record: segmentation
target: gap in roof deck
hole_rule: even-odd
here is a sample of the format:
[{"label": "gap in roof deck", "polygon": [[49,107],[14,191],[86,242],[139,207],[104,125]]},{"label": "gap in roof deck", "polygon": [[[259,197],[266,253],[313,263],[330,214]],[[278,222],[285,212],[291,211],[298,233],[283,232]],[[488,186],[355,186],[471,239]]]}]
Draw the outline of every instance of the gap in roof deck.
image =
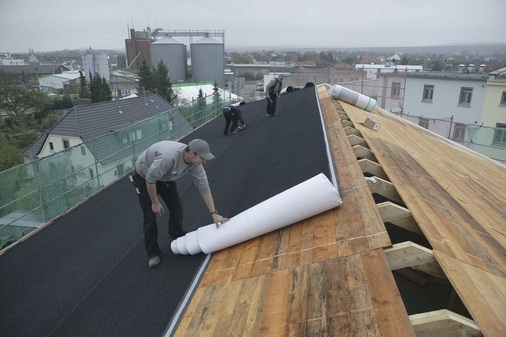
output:
[{"label": "gap in roof deck", "polygon": [[[408,267],[392,272],[407,311],[409,315],[430,312],[443,309],[447,309],[471,319],[470,314],[441,270],[441,274],[446,278],[437,277],[418,269]],[[379,165],[378,161],[360,132],[355,126],[338,101],[333,102],[341,120],[341,124],[345,130],[357,160],[361,162],[364,176],[371,190],[371,194],[377,205],[386,202],[393,203],[400,207],[408,209],[397,193],[392,183],[390,187],[391,192],[385,192],[386,188],[380,188],[377,192],[373,191],[375,185],[380,180],[387,184],[391,184],[390,180],[382,170],[377,168],[369,162]],[[387,221],[383,223],[393,245],[409,241],[432,250],[431,246],[426,237],[404,228],[396,224]],[[380,172],[381,177],[376,176],[375,172]]]}]

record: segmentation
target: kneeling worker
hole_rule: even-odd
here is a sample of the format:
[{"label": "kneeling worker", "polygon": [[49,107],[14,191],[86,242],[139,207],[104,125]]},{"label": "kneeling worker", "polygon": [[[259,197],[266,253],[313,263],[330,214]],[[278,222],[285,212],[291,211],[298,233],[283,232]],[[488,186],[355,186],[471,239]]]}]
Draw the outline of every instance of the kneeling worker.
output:
[{"label": "kneeling worker", "polygon": [[[225,118],[226,122],[224,131],[224,135],[232,134],[236,132],[235,129],[243,130],[246,127],[241,110],[237,105],[233,104],[223,108],[223,114]],[[246,103],[244,102],[243,102],[237,104],[243,105]],[[241,125],[239,127],[238,124],[240,121]]]}]

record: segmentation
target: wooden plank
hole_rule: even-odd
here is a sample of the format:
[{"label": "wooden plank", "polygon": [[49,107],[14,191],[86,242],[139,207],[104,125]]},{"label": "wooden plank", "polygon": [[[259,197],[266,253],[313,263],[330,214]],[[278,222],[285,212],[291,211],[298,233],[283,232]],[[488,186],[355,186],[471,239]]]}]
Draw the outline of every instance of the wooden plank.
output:
[{"label": "wooden plank", "polygon": [[389,180],[388,177],[383,170],[381,166],[376,162],[372,161],[368,159],[359,159],[358,162],[361,168],[363,173],[369,173],[369,174],[380,178],[387,181]]},{"label": "wooden plank", "polygon": [[485,336],[490,337],[503,337],[506,330],[506,279],[485,271],[474,266],[462,262],[450,256],[435,251],[434,254],[439,263],[445,271],[449,279],[452,284],[476,323]]},{"label": "wooden plank", "polygon": [[404,203],[397,191],[392,183],[379,177],[375,176],[376,177],[370,177],[366,179],[369,188],[371,193],[380,195],[400,205],[404,205]]},{"label": "wooden plank", "polygon": [[361,254],[361,260],[364,266],[365,275],[370,291],[370,297],[373,301],[374,309],[376,316],[376,324],[378,324],[382,336],[416,336],[411,325],[401,297],[394,280],[393,276],[388,267],[388,263],[382,249],[375,249]]},{"label": "wooden plank", "polygon": [[436,262],[435,258],[431,250],[412,242],[407,241],[398,244],[394,244],[392,248],[385,249],[384,252],[389,264],[391,270],[395,270],[408,267],[411,267],[424,264]]},{"label": "wooden plank", "polygon": [[399,227],[403,228],[419,235],[423,235],[423,233],[409,211],[409,210],[404,207],[395,204],[389,201],[377,204],[378,209],[383,221],[391,223]]},{"label": "wooden plank", "polygon": [[348,104],[341,102],[351,120],[367,142],[429,242],[441,267],[478,325],[486,336],[498,336],[505,331],[506,311],[504,307],[506,290],[506,220],[506,179],[506,171],[505,166],[479,155],[413,124],[382,111],[374,114],[374,118],[382,125],[379,131],[370,130],[353,121],[365,119],[369,114]]},{"label": "wooden plank", "polygon": [[[395,177],[392,181],[417,222],[434,249],[449,255],[458,257],[465,262],[506,277],[505,261],[506,249],[498,242],[494,236],[475,235],[481,233],[485,233],[486,229],[459,203],[405,150],[393,144],[378,139],[374,141],[378,146],[378,152],[382,152],[382,158],[389,160],[388,168]],[[406,166],[410,168],[409,172],[405,171]]]},{"label": "wooden plank", "polygon": [[413,315],[410,315],[410,320],[418,337],[425,337],[440,336],[451,337],[472,336],[479,337],[483,335],[476,324],[472,320],[447,310],[440,310],[431,312]]}]

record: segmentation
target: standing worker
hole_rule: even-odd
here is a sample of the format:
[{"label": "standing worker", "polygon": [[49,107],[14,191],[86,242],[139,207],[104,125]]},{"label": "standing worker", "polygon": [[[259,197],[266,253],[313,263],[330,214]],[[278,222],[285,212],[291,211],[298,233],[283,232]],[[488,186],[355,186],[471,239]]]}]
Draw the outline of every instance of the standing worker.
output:
[{"label": "standing worker", "polygon": [[199,191],[217,227],[228,220],[217,213],[205,171],[202,164],[214,158],[210,151],[208,143],[200,139],[193,139],[188,145],[173,141],[161,141],[154,144],[140,154],[135,164],[135,170],[133,174],[133,182],[137,190],[139,200],[143,215],[144,243],[149,259],[149,268],[154,268],[160,263],[161,253],[158,243],[157,217],[164,213],[164,208],[158,198],[158,194],[169,209],[168,232],[169,238],[175,239],[186,234],[182,227],[183,215],[183,208],[177,190],[176,180],[188,173],[192,176],[195,185]]},{"label": "standing worker", "polygon": [[281,90],[283,78],[284,76],[280,75],[274,78],[267,84],[265,94],[266,92],[267,105],[266,116],[268,117],[277,116],[276,109],[276,102]]},{"label": "standing worker", "polygon": [[[223,108],[223,114],[226,120],[225,128],[223,134],[227,135],[236,133],[235,129],[243,130],[246,126],[243,117],[241,109],[236,105],[233,104]],[[239,105],[245,105],[245,101],[238,104]],[[238,124],[240,121],[241,125],[239,127]]]}]

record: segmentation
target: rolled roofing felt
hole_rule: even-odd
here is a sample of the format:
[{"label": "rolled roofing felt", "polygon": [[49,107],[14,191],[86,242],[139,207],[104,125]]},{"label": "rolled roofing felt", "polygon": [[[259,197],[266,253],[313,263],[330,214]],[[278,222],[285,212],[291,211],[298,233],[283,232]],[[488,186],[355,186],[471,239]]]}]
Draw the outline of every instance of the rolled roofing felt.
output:
[{"label": "rolled roofing felt", "polygon": [[252,207],[233,217],[218,228],[212,223],[175,240],[171,244],[171,249],[175,254],[194,255],[203,252],[207,254],[226,248],[287,226],[308,218],[341,205],[342,201],[337,190],[323,173],[321,173]]}]

